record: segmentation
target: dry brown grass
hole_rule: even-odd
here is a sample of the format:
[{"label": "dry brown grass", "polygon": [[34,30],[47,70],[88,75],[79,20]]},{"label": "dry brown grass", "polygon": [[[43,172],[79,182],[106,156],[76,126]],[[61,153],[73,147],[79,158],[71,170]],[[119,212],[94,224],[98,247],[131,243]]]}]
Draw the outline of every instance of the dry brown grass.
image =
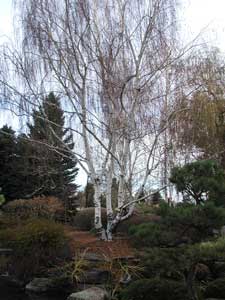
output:
[{"label": "dry brown grass", "polygon": [[8,203],[4,206],[4,212],[5,212],[10,215],[15,217],[18,218],[24,219],[32,217],[48,217],[46,218],[54,219],[55,215],[59,212],[63,212],[64,208],[62,203],[58,198],[54,197],[46,197],[42,196],[44,197],[37,197],[30,199],[20,199],[12,201]]}]

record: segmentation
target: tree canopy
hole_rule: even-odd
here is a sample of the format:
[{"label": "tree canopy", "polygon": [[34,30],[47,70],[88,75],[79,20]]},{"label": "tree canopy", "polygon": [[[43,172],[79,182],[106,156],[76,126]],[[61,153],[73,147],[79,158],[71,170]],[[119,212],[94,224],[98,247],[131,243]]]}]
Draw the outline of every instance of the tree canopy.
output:
[{"label": "tree canopy", "polygon": [[225,205],[225,176],[224,171],[219,165],[216,161],[210,160],[201,160],[186,164],[182,167],[176,167],[172,170],[170,180],[173,184],[174,183],[178,191],[185,194],[196,202],[196,204],[200,204],[206,200],[213,200],[221,204]]}]

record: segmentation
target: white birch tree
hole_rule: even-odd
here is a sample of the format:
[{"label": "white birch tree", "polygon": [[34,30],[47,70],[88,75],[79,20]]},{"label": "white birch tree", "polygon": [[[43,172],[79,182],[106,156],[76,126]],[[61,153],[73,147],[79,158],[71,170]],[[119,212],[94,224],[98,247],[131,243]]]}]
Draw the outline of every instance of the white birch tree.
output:
[{"label": "white birch tree", "polygon": [[[176,0],[60,0],[19,0],[15,2],[19,13],[20,26],[17,35],[20,41],[16,46],[16,50],[5,47],[2,56],[2,72],[0,78],[3,96],[6,96],[12,107],[16,106],[23,115],[29,115],[29,109],[38,105],[49,91],[53,91],[61,97],[64,109],[80,147],[74,151],[74,157],[90,178],[95,190],[95,227],[103,239],[111,240],[113,231],[117,224],[130,216],[139,197],[146,185],[151,186],[152,175],[159,165],[163,151],[160,142],[161,136],[165,131],[176,108],[167,106],[163,118],[161,114],[166,97],[173,97],[175,91],[167,89],[166,75],[183,53],[176,48]],[[117,208],[113,211],[111,197],[113,177],[118,180],[118,199]],[[103,228],[101,220],[101,193],[106,194],[107,228]]]}]

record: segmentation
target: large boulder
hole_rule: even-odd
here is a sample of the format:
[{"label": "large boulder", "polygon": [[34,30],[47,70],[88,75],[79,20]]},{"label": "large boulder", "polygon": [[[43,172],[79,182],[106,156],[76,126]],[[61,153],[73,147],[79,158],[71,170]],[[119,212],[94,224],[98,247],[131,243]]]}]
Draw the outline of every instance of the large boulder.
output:
[{"label": "large boulder", "polygon": [[108,295],[106,291],[104,289],[96,287],[92,287],[92,288],[87,289],[79,292],[73,293],[66,299],[68,300],[104,300],[108,299]]}]

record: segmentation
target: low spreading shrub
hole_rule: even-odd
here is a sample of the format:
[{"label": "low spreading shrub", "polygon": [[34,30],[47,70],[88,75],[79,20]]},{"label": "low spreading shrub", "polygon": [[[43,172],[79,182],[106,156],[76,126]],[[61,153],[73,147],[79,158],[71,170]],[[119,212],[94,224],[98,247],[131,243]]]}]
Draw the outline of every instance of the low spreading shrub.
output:
[{"label": "low spreading shrub", "polygon": [[160,224],[154,223],[143,223],[143,224],[131,226],[129,232],[129,234],[133,236],[133,242],[137,247],[142,246],[142,245],[146,247],[157,246],[164,246],[168,245],[172,243],[176,240],[176,232],[171,231],[167,230],[162,230],[162,226]]},{"label": "low spreading shrub", "polygon": [[159,222],[160,218],[161,217],[154,214],[142,215],[144,214],[135,214],[131,216],[131,217],[124,221],[118,224],[116,231],[117,233],[128,234],[133,225],[137,225],[146,224],[150,222],[156,223]]},{"label": "low spreading shrub", "polygon": [[34,197],[36,198],[26,200],[22,199],[15,200],[8,203],[3,207],[3,211],[9,215],[10,216],[16,217],[18,219],[27,219],[33,217],[33,218],[42,217],[50,219],[57,219],[57,218],[60,214],[64,214],[64,207],[62,202],[58,199],[54,197]]},{"label": "low spreading shrub", "polygon": [[204,294],[205,298],[216,298],[220,299],[224,298],[225,292],[225,278],[219,278],[209,283],[205,290]]},{"label": "low spreading shrub", "polygon": [[59,258],[64,259],[62,250],[67,246],[67,242],[62,225],[61,225],[49,220],[34,219],[28,221],[26,224],[18,226],[17,228],[11,228],[0,230],[0,242],[2,246],[12,248],[13,250],[10,273],[16,274],[19,277],[28,278],[33,275],[38,273],[55,264]]},{"label": "low spreading shrub", "polygon": [[[73,226],[80,230],[89,231],[93,229],[94,227],[94,208],[92,207],[90,208],[86,208],[79,211],[77,213],[73,218]],[[106,224],[106,209],[103,208],[102,211],[102,221],[104,227]]]},{"label": "low spreading shrub", "polygon": [[136,281],[132,283],[125,289],[121,293],[121,299],[124,300],[182,300],[188,300],[187,292],[186,288],[183,282],[181,282],[170,280],[155,278],[153,279],[141,279]]},{"label": "low spreading shrub", "polygon": [[157,246],[176,246],[187,243],[196,243],[209,238],[213,238],[215,229],[220,229],[225,222],[225,209],[220,207],[216,207],[211,201],[202,206],[198,206],[191,204],[187,204],[179,205],[173,208],[166,204],[161,204],[155,211],[158,216],[161,217],[157,222],[150,222],[131,226],[128,233],[133,237],[131,241],[134,241],[136,246],[142,247]]}]

